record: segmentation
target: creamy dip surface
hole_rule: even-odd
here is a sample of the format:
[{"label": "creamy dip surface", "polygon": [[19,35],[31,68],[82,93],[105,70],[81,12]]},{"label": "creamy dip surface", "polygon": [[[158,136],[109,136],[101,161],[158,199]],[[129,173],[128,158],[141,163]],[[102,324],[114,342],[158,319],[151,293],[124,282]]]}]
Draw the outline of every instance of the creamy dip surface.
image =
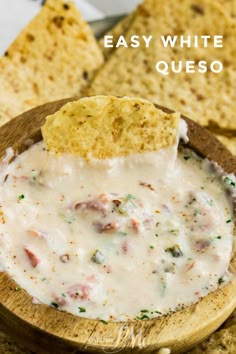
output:
[{"label": "creamy dip surface", "polygon": [[79,316],[95,319],[109,320],[146,319],[163,315],[194,303],[229,280],[231,276],[228,271],[233,242],[233,206],[225,185],[236,186],[232,176],[224,177],[218,173],[210,162],[201,159],[188,150],[177,151],[177,145],[154,152],[102,161],[94,160],[86,162],[75,156],[65,155],[57,157],[46,149],[41,142],[31,147],[8,165],[6,161],[1,164],[0,203],[0,262],[2,270],[8,272],[19,285],[16,290],[25,289],[37,303],[44,303]]}]

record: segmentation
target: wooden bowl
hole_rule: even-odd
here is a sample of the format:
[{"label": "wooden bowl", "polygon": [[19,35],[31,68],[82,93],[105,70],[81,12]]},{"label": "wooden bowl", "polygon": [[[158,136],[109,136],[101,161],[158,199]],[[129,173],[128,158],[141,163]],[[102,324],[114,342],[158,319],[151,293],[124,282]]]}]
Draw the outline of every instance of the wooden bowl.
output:
[{"label": "wooden bowl", "polygon": [[[208,336],[220,326],[236,307],[236,281],[234,280],[204,298],[197,303],[173,314],[146,321],[121,322],[104,324],[100,321],[81,318],[54,309],[45,305],[36,305],[32,303],[32,298],[24,290],[16,291],[17,284],[5,273],[0,273],[0,321],[5,330],[14,338],[25,346],[39,353],[78,353],[84,351],[97,353],[122,351],[128,353],[133,350],[147,353],[156,352],[161,348],[170,348],[172,353],[179,353],[188,349]],[[63,105],[79,98],[70,98],[46,104],[31,110],[21,115],[0,128],[0,159],[4,155],[6,148],[10,147],[20,152],[26,150],[30,139],[37,143],[42,138],[40,128],[43,124],[46,116],[55,112]],[[188,135],[190,140],[188,146],[202,156],[218,163],[227,173],[236,172],[236,160],[226,148],[213,136],[206,130],[187,118],[183,117],[188,125]],[[230,266],[231,272],[236,273],[236,257],[234,252]],[[158,107],[165,111],[170,112],[162,107]]]}]

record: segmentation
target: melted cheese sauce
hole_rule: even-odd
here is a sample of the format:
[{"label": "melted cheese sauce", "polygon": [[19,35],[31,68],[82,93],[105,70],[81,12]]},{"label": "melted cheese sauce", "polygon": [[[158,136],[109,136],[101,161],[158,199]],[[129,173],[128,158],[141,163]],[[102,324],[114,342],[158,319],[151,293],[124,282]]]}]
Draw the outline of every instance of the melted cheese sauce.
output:
[{"label": "melted cheese sauce", "polygon": [[[85,162],[73,156],[56,157],[45,149],[41,141],[19,156],[10,165],[3,161],[0,188],[0,263],[3,270],[9,273],[19,286],[16,290],[23,288],[33,296],[35,302],[44,303],[83,317],[108,320],[147,319],[169,313],[196,302],[229,280],[231,276],[227,271],[231,256],[233,240],[233,208],[222,179],[214,170],[214,166],[188,151],[177,152],[177,146],[150,153],[103,161]],[[231,180],[232,176],[227,178],[227,185]]]}]

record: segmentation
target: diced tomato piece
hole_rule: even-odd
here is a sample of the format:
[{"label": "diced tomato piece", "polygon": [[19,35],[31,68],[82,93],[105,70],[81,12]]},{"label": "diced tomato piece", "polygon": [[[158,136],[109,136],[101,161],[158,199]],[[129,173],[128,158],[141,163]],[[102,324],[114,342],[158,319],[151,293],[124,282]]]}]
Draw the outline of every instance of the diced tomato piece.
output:
[{"label": "diced tomato piece", "polygon": [[128,244],[127,240],[126,242],[125,240],[122,244],[121,248],[122,248],[123,253],[127,254],[128,252],[128,247],[129,249]]},{"label": "diced tomato piece", "polygon": [[105,265],[104,268],[108,275],[109,274],[112,272],[112,267],[109,265]]},{"label": "diced tomato piece", "polygon": [[72,286],[67,293],[72,299],[74,299],[87,300],[89,297],[91,289],[91,287],[85,284],[77,284],[73,286]]},{"label": "diced tomato piece", "polygon": [[115,231],[119,229],[120,227],[119,223],[117,222],[112,222],[104,224],[103,224],[99,222],[98,222],[94,224],[95,227],[98,232],[101,233],[109,231]]},{"label": "diced tomato piece", "polygon": [[109,201],[109,200],[106,194],[101,194],[98,198],[88,201],[81,202],[77,202],[74,206],[74,208],[75,210],[80,209],[87,209],[101,212],[105,212],[106,210],[106,205]]},{"label": "diced tomato piece", "polygon": [[132,228],[137,232],[141,231],[140,230],[140,222],[136,219],[131,219]]},{"label": "diced tomato piece", "polygon": [[88,280],[90,282],[95,282],[96,281],[96,277],[93,273],[92,275],[90,275],[85,279]]},{"label": "diced tomato piece", "polygon": [[40,262],[39,258],[30,250],[27,248],[24,249],[24,250],[28,257],[31,264],[34,268],[37,267],[37,266]]},{"label": "diced tomato piece", "polygon": [[102,193],[98,198],[103,204],[106,204],[110,201],[109,200],[108,196],[104,193]]}]

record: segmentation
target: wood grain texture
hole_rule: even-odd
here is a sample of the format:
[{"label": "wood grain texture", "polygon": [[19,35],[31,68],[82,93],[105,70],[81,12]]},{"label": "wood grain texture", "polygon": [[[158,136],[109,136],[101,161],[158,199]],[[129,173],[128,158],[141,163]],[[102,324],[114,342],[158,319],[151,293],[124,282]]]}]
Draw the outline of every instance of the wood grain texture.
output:
[{"label": "wood grain texture", "polygon": [[[173,314],[156,319],[145,321],[133,321],[126,323],[111,323],[105,324],[99,321],[81,318],[56,310],[45,305],[36,305],[32,303],[32,298],[23,290],[15,291],[17,284],[5,273],[0,273],[0,319],[1,325],[18,342],[31,349],[43,354],[52,353],[78,353],[86,351],[97,353],[102,353],[106,350],[115,352],[120,351],[127,353],[136,352],[142,346],[141,352],[145,353],[156,352],[161,348],[171,348],[173,353],[179,353],[190,348],[208,336],[220,326],[230,314],[236,306],[236,279],[201,300],[198,304],[186,308]],[[22,152],[27,148],[29,139],[33,139],[35,143],[41,139],[41,133],[40,128],[44,122],[46,116],[55,112],[64,104],[78,98],[71,98],[43,105],[23,114],[0,128],[0,158],[4,155],[6,148],[11,147],[18,152]],[[197,153],[218,163],[227,172],[236,172],[236,159],[219,141],[203,128],[185,117],[188,127],[188,133],[190,140],[188,146],[194,149]],[[230,267],[232,272],[236,273],[236,258],[234,252]],[[166,111],[163,107],[158,107]]]}]

